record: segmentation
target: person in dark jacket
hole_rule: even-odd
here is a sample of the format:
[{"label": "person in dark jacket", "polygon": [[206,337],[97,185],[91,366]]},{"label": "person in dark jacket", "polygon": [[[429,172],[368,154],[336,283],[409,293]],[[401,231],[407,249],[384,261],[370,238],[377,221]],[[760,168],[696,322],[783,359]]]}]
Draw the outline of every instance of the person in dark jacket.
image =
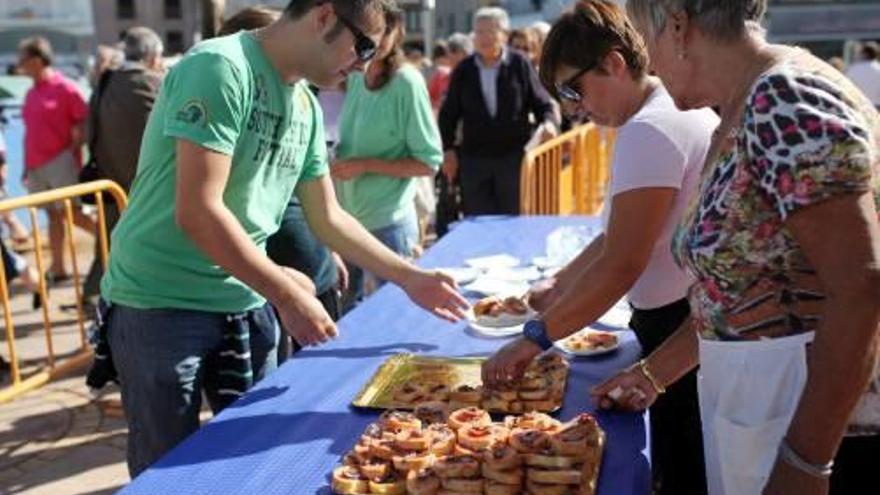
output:
[{"label": "person in dark jacket", "polygon": [[[153,30],[145,27],[134,27],[126,30],[123,40],[124,62],[118,69],[105,71],[101,76],[89,102],[89,116],[87,122],[88,144],[100,177],[114,181],[128,193],[136,174],[141,142],[147,120],[160,88],[164,71],[162,62],[163,46],[161,39]],[[84,285],[84,302],[86,306],[93,306],[98,296],[100,280],[103,272],[99,257],[98,255],[89,272]],[[114,202],[105,202],[105,221],[108,237],[119,218],[119,211]]]},{"label": "person in dark jacket", "polygon": [[[440,111],[439,122],[445,153],[442,170],[448,180],[460,179],[464,214],[468,216],[486,214],[519,214],[520,169],[525,146],[536,132],[540,132],[543,141],[556,135],[556,117],[550,98],[540,83],[533,65],[523,54],[506,48],[509,19],[504,9],[489,7],[478,10],[474,17],[475,34],[474,38],[475,54],[463,61],[454,71],[446,99]],[[462,126],[462,140],[456,150],[456,132],[460,122]]]},{"label": "person in dark jacket", "polygon": [[[89,114],[87,125],[89,152],[97,167],[99,176],[116,182],[128,193],[136,175],[141,142],[146,124],[161,85],[164,72],[162,59],[163,45],[160,37],[151,29],[144,27],[134,27],[127,30],[123,38],[124,62],[120,68],[103,71],[89,102]],[[95,358],[86,378],[87,385],[93,389],[100,389],[110,381],[116,381],[117,375],[109,355],[109,344],[105,335],[97,335],[95,345]],[[83,307],[86,314],[96,312],[100,289],[100,282],[104,272],[99,252],[100,244],[96,242],[95,257],[85,281],[83,291]],[[105,224],[109,249],[109,236],[119,219],[121,213],[114,201],[105,201]]]}]

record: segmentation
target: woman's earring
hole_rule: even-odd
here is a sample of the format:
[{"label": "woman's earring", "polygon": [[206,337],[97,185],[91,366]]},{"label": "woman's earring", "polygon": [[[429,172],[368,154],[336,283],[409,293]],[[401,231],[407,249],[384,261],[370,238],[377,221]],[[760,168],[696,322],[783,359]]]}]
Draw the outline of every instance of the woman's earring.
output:
[{"label": "woman's earring", "polygon": [[680,60],[684,60],[688,57],[687,56],[684,52],[680,52],[677,56],[678,59]]}]

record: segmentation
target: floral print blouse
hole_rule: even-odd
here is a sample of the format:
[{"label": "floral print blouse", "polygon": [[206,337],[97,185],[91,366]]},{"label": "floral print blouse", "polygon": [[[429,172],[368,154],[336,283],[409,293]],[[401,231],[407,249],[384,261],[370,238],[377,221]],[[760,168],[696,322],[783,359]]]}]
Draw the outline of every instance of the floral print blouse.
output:
[{"label": "floral print blouse", "polygon": [[[687,267],[699,279],[689,294],[696,328],[707,339],[736,340],[786,336],[816,329],[824,296],[820,282],[790,230],[784,225],[788,217],[803,208],[843,194],[873,191],[879,208],[878,167],[880,120],[871,103],[837,72],[804,54],[784,60],[762,74],[753,84],[740,126],[715,162],[706,165],[702,176],[700,194],[687,213],[674,238],[673,249],[678,263]],[[828,235],[834,235],[834,225],[827,225]]]}]

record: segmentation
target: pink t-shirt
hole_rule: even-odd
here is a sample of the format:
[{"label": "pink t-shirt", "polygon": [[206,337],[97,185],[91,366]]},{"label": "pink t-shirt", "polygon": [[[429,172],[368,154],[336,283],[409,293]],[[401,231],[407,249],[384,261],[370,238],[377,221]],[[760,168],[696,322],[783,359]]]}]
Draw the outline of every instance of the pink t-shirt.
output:
[{"label": "pink t-shirt", "polygon": [[631,304],[639,309],[655,309],[674,302],[685,297],[693,280],[673,259],[671,245],[673,235],[689,202],[696,195],[700,172],[704,164],[712,133],[720,122],[715,113],[708,109],[684,112],[678,110],[665,88],[660,86],[630,120],[618,129],[612,162],[611,179],[608,201],[604,210],[606,224],[612,206],[613,196],[636,189],[649,188],[671,188],[678,189],[671,212],[660,236],[655,243],[649,263],[627,296]]},{"label": "pink t-shirt", "polygon": [[[87,105],[77,85],[56,71],[52,71],[48,78],[35,84],[27,93],[22,111],[22,115],[25,126],[24,148],[26,169],[31,170],[41,167],[58,156],[63,151],[70,148],[72,144],[71,130],[74,126],[84,121],[87,115]],[[74,153],[78,160],[80,159],[79,153]]]}]

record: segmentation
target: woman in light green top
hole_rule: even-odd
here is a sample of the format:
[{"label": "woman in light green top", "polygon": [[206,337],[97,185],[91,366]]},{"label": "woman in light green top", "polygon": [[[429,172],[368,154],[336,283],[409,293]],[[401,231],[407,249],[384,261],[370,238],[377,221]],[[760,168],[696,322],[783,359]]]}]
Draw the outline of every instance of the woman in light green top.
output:
[{"label": "woman in light green top", "polygon": [[[336,151],[337,160],[332,164],[331,173],[336,180],[337,192],[341,205],[389,248],[403,256],[411,256],[418,241],[418,226],[414,200],[417,177],[434,175],[442,160],[442,143],[432,110],[425,82],[418,70],[405,65],[401,47],[405,35],[401,12],[386,14],[387,29],[375,59],[364,72],[350,75],[347,82],[347,92],[339,123],[339,141]],[[349,307],[363,296],[363,271],[356,267],[350,267],[350,284]]]}]

